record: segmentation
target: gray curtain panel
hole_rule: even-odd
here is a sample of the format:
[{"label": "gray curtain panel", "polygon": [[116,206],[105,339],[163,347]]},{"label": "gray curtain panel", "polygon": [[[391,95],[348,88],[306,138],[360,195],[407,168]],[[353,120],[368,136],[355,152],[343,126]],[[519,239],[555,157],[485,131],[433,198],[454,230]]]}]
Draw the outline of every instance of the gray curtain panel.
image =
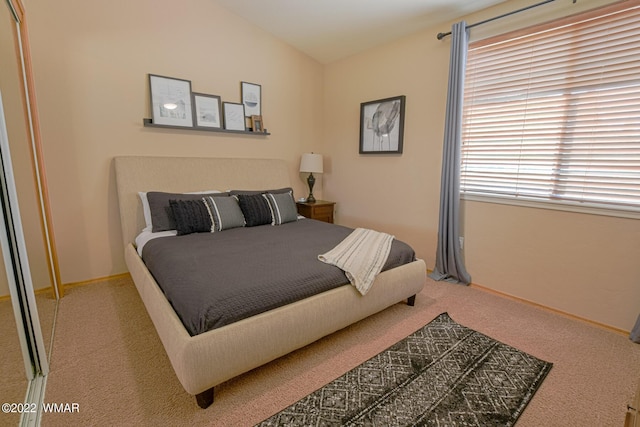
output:
[{"label": "gray curtain panel", "polygon": [[467,55],[468,37],[467,24],[463,21],[453,25],[452,32],[449,78],[443,151],[440,203],[438,241],[435,270],[429,276],[435,280],[443,280],[456,283],[468,284],[472,281],[466,270],[461,253],[459,238],[460,234],[460,174],[461,152],[462,112],[464,89],[464,81]]},{"label": "gray curtain panel", "polygon": [[640,315],[639,315],[635,325],[632,331],[631,330],[630,338],[633,342],[638,343],[640,343]]}]

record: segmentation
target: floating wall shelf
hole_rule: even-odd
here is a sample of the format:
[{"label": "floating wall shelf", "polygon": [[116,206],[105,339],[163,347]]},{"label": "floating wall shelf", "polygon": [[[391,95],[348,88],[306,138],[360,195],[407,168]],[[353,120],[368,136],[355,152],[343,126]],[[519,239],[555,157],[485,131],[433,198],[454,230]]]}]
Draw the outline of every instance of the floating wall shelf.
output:
[{"label": "floating wall shelf", "polygon": [[154,124],[151,119],[147,118],[143,118],[143,123],[144,127],[150,127],[170,129],[174,129],[192,131],[201,131],[222,133],[241,134],[256,136],[267,136],[271,134],[265,130],[264,132],[243,131],[237,130],[230,130],[218,128],[200,127],[189,127],[168,125]]}]

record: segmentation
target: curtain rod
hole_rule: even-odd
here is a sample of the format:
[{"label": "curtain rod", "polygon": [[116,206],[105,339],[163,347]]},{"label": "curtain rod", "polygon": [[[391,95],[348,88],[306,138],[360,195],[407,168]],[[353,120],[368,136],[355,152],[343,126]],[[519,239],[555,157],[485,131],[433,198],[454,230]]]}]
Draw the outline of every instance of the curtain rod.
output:
[{"label": "curtain rod", "polygon": [[[550,3],[557,0],[546,0],[539,3],[532,5],[513,11],[494,17],[466,26],[466,29],[468,29],[496,20],[512,15],[534,8],[545,4]],[[441,33],[443,32],[437,34],[437,39],[440,40],[449,35],[451,35],[451,32]],[[574,5],[577,0],[573,0]]]}]

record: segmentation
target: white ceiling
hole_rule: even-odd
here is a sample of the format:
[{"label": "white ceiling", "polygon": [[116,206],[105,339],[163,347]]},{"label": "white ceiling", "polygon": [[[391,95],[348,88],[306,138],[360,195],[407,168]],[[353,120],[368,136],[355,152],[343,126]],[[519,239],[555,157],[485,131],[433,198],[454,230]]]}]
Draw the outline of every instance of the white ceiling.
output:
[{"label": "white ceiling", "polygon": [[[446,23],[468,14],[505,1],[506,0],[215,0],[220,4],[254,24],[309,55],[322,63],[328,63],[406,35],[442,23]],[[443,28],[438,31],[446,32],[450,28]]]}]

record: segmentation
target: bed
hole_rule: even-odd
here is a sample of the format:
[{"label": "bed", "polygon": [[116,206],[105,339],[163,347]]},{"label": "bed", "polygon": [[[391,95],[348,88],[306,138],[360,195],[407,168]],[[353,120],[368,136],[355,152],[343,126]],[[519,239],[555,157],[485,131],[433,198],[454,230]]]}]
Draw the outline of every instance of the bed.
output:
[{"label": "bed", "polygon": [[[285,161],[276,159],[249,159],[127,156],[114,159],[125,260],[136,287],[168,356],[177,377],[187,393],[194,395],[199,406],[206,409],[213,401],[213,390],[216,385],[282,356],[404,300],[412,305],[416,294],[423,288],[426,278],[426,266],[423,260],[417,259],[382,272],[376,278],[369,292],[364,297],[349,283],[333,288],[276,308],[270,309],[240,320],[218,324],[214,328],[195,331],[188,329],[147,267],[136,247],[136,238],[146,226],[145,217],[138,192],[157,191],[180,193],[199,191],[237,189],[277,189],[290,187],[289,169]],[[307,227],[319,222],[304,218],[290,227]],[[261,226],[265,232],[271,232],[275,227]],[[206,233],[192,239],[207,239]],[[231,237],[234,230],[228,230],[225,235]],[[151,245],[143,250],[150,251]]]}]

